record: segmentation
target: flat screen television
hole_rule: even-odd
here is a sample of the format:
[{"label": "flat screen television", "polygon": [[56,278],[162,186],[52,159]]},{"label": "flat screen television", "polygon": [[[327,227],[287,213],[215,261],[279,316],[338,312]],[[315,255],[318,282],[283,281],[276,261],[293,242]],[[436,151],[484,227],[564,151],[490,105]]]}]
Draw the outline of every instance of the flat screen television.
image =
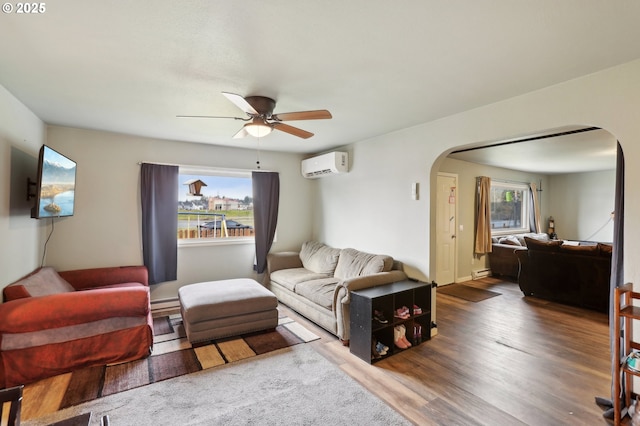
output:
[{"label": "flat screen television", "polygon": [[61,154],[48,146],[43,145],[39,153],[37,178],[36,187],[36,204],[32,209],[31,216],[38,219],[43,218],[72,216],[74,212],[75,191],[76,179],[76,162]]}]

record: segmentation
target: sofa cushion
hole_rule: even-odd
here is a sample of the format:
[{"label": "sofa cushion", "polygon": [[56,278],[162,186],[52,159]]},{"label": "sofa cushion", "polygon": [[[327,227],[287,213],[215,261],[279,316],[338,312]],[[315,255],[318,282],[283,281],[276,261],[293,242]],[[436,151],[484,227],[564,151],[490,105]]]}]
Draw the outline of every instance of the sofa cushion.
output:
[{"label": "sofa cushion", "polygon": [[598,245],[573,245],[563,244],[558,247],[560,252],[572,253],[582,255],[598,256],[599,254]]},{"label": "sofa cushion", "polygon": [[270,276],[271,281],[276,283],[292,291],[296,291],[297,285],[302,282],[319,279],[331,277],[331,274],[323,274],[310,271],[304,268],[292,268],[288,269],[284,269],[272,272]]},{"label": "sofa cushion", "polygon": [[393,265],[393,258],[386,255],[376,255],[363,252],[350,248],[346,248],[341,251],[337,266],[334,275],[338,279],[346,279],[374,274],[380,272],[390,271]]},{"label": "sofa cushion", "polygon": [[340,253],[340,249],[332,248],[322,243],[314,241],[310,241],[303,243],[300,253],[300,258],[303,264],[304,268],[312,272],[333,275],[337,264]]},{"label": "sofa cushion", "polygon": [[4,295],[5,301],[28,297],[36,297],[76,291],[67,281],[60,277],[56,271],[51,267],[43,267],[38,269],[31,274],[18,281],[11,284],[4,289]]},{"label": "sofa cushion", "polygon": [[336,286],[339,281],[337,278],[329,277],[331,278],[323,278],[299,283],[296,287],[296,293],[308,299],[312,302],[321,306],[331,311],[332,309],[334,294]]},{"label": "sofa cushion", "polygon": [[529,250],[550,251],[558,251],[560,246],[562,245],[562,241],[558,240],[543,241],[535,238],[524,237],[526,245]]}]

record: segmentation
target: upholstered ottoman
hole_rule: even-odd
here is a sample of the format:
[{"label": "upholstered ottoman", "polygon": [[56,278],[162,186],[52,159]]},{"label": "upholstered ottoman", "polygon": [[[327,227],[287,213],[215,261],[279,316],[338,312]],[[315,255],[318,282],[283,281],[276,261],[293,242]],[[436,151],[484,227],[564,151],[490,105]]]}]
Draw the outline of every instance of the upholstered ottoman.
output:
[{"label": "upholstered ottoman", "polygon": [[277,299],[275,295],[253,279],[230,279],[226,280],[197,283],[184,286],[179,289],[179,298],[183,322],[188,340],[192,343],[237,335],[276,327],[278,323]]}]

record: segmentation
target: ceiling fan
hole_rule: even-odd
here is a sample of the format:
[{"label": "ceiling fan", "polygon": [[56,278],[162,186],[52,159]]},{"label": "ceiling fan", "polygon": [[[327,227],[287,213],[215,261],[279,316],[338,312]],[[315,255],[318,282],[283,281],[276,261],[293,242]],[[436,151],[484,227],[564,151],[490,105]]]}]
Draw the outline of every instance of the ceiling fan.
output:
[{"label": "ceiling fan", "polygon": [[276,103],[273,99],[261,96],[248,96],[246,98],[236,94],[226,92],[222,92],[223,95],[245,113],[247,117],[202,116],[177,115],[180,118],[229,118],[248,122],[232,137],[235,138],[242,138],[247,136],[262,137],[266,136],[274,129],[305,139],[312,137],[314,134],[305,130],[285,124],[284,121],[327,119],[333,118],[331,114],[328,110],[315,110],[274,114],[273,111],[275,107]]}]

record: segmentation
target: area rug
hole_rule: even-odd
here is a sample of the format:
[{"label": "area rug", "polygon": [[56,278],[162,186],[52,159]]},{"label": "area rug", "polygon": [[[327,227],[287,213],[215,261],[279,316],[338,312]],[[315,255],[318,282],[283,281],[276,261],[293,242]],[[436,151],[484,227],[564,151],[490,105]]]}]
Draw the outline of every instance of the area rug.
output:
[{"label": "area rug", "polygon": [[452,284],[437,288],[437,293],[449,295],[473,302],[477,302],[501,295],[499,293],[488,290],[476,288],[462,284]]},{"label": "area rug", "polygon": [[[183,375],[224,365],[314,340],[319,337],[286,316],[280,317],[278,326],[272,330],[247,334],[237,337],[206,342],[192,346],[186,338],[181,316],[177,314],[169,317],[154,318],[154,350],[150,357],[132,362],[87,368],[50,379],[44,379],[48,382],[55,382],[58,377],[60,382],[69,383],[63,390],[64,394],[57,409],[64,409],[78,404]],[[47,387],[36,383],[25,387],[25,397],[46,398],[42,393]],[[59,392],[59,386],[49,386]]]},{"label": "area rug", "polygon": [[295,345],[243,360],[177,377],[101,398],[56,412],[50,415],[21,423],[27,426],[42,426],[88,412],[92,412],[93,424],[98,424],[101,417],[107,414],[112,425],[261,425],[410,425],[411,423],[314,350],[311,345]]}]

